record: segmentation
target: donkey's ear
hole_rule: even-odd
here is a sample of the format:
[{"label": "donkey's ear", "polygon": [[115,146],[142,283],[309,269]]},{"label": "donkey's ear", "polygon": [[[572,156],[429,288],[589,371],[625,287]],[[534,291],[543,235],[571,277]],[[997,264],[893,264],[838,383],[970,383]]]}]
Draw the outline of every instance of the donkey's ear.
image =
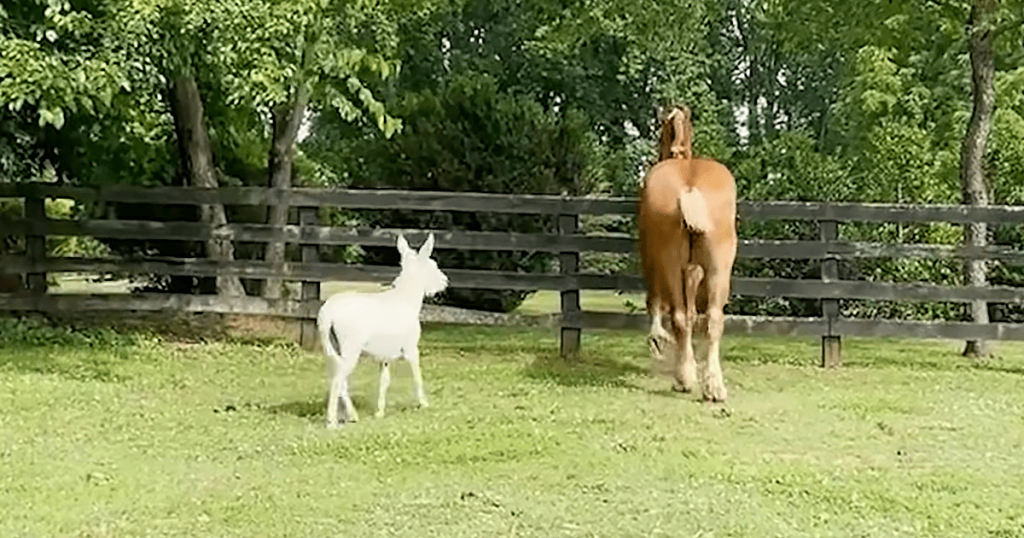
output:
[{"label": "donkey's ear", "polygon": [[419,250],[419,256],[422,258],[428,258],[431,256],[434,246],[435,241],[433,233],[431,232],[426,240]]},{"label": "donkey's ear", "polygon": [[414,254],[408,243],[402,234],[399,233],[397,241],[397,248],[400,253],[403,257],[410,254]]}]

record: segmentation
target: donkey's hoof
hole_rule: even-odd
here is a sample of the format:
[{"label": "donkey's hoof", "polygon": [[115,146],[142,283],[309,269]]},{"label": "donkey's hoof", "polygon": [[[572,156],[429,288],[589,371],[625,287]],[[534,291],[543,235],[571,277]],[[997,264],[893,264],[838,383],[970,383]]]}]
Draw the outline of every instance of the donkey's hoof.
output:
[{"label": "donkey's hoof", "polygon": [[678,380],[675,380],[672,385],[672,391],[680,393],[690,393],[694,391],[694,386]]}]

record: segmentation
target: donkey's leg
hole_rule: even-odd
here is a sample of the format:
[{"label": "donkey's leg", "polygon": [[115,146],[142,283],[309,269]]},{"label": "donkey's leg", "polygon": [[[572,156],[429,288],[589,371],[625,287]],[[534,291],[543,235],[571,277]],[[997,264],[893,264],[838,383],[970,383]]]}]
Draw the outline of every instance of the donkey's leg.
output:
[{"label": "donkey's leg", "polygon": [[342,346],[339,372],[341,373],[341,381],[339,389],[339,395],[341,402],[345,407],[347,422],[358,422],[358,414],[350,398],[348,381],[351,374],[354,370],[360,357],[364,343],[349,340],[345,342]]},{"label": "donkey's leg", "polygon": [[724,312],[724,307],[728,298],[729,280],[729,273],[717,272],[708,276],[707,284],[708,294],[708,304],[707,308],[708,324],[707,376],[705,382],[703,395],[706,400],[721,402],[726,400],[727,392],[724,382],[720,362],[720,341],[724,332],[725,319]]},{"label": "donkey's leg", "polygon": [[376,408],[375,417],[380,418],[384,416],[386,403],[386,394],[390,384],[391,379],[389,365],[388,361],[382,361],[380,364],[380,369],[378,389],[377,410]]},{"label": "donkey's leg", "polygon": [[328,428],[337,428],[339,424],[338,417],[339,397],[344,383],[344,379],[340,374],[340,361],[331,356],[328,360],[328,392],[326,406],[326,424]]},{"label": "donkey's leg", "polygon": [[413,346],[405,352],[405,357],[410,366],[412,377],[414,393],[417,403],[421,408],[425,408],[429,405],[424,391],[419,361],[419,354],[417,346]]},{"label": "donkey's leg", "polygon": [[348,388],[348,378],[351,373],[352,368],[342,360],[334,364],[328,393],[327,410],[327,428],[335,428],[339,426],[338,414],[340,404],[344,406],[344,420],[354,422],[358,420],[358,415],[350,398]]},{"label": "donkey's leg", "polygon": [[327,395],[326,408],[326,425],[329,429],[338,427],[339,398],[345,382],[345,374],[343,366],[343,361],[338,349],[331,340],[331,330],[329,325],[325,325],[322,321],[318,320],[318,330],[320,337],[322,349],[326,356]]},{"label": "donkey's leg", "polygon": [[691,392],[697,388],[698,380],[693,343],[693,328],[697,318],[696,299],[700,283],[703,278],[703,268],[695,264],[691,264],[686,267],[684,280],[685,292],[685,318],[683,325],[682,337],[680,344],[682,360],[677,377],[677,385],[674,389],[685,392]]},{"label": "donkey's leg", "polygon": [[358,422],[358,414],[350,398],[349,391],[348,377],[351,372],[350,368],[347,373],[343,373],[345,369],[339,368],[331,380],[328,396],[327,409],[327,428],[337,428],[339,425],[338,413],[339,415],[339,406],[344,408],[342,410],[342,422]]}]

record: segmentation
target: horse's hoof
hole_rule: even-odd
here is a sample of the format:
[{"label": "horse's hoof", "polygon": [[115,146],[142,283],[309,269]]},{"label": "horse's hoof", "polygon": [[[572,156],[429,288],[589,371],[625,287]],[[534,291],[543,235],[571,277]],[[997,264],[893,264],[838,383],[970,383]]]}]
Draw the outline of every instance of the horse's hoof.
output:
[{"label": "horse's hoof", "polygon": [[326,427],[327,429],[331,430],[340,428],[340,424],[337,422],[327,422]]},{"label": "horse's hoof", "polygon": [[383,410],[380,410],[375,412],[375,418],[379,419],[384,417],[385,413]]},{"label": "horse's hoof", "polygon": [[648,345],[652,353],[658,356],[664,355],[661,349],[660,342],[658,338],[654,336],[649,336],[648,341]]},{"label": "horse's hoof", "polygon": [[705,386],[703,393],[703,397],[705,401],[709,401],[715,403],[720,403],[726,401],[727,397],[727,391],[723,384],[716,386]]}]

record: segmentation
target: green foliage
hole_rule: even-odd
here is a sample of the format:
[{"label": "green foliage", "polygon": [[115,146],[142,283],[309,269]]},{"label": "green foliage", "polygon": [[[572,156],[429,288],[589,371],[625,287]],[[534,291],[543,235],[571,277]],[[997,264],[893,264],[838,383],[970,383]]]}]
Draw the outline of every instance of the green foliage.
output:
[{"label": "green foliage", "polygon": [[108,350],[135,345],[141,341],[139,336],[122,333],[109,329],[77,330],[61,326],[51,326],[35,319],[7,317],[0,317],[0,347],[9,350],[36,347],[77,347]]},{"label": "green foliage", "polygon": [[83,4],[18,0],[0,14],[0,134],[0,178],[33,179],[46,160],[62,179],[84,183],[173,184],[177,169],[173,130],[165,97],[169,78],[190,72],[199,76],[214,144],[224,154],[219,157],[233,173],[266,166],[268,135],[264,120],[269,108],[291,102],[299,86],[309,89],[314,110],[336,110],[350,122],[367,117],[388,136],[400,127],[400,120],[386,113],[378,96],[368,87],[396,74],[394,23],[406,10],[419,11],[429,7],[429,2],[374,3],[308,0],[300,2],[173,0],[114,0]]},{"label": "green foliage", "polygon": [[[406,127],[389,141],[383,134],[347,141],[339,148],[319,130],[306,149],[314,157],[331,161],[333,170],[351,187],[472,192],[574,194],[592,191],[584,166],[594,146],[582,115],[571,110],[560,116],[523,97],[500,92],[494,79],[486,74],[454,77],[436,92],[428,90],[407,94],[392,107],[403,117]],[[454,229],[478,231],[551,232],[555,223],[550,218],[478,213],[449,213],[394,211],[360,212],[365,225],[407,228]],[[522,252],[467,252],[439,250],[435,256],[442,267],[534,272],[550,269],[554,256],[540,253]],[[451,289],[442,298],[443,303],[502,311],[514,309],[529,293],[512,290]],[[366,262],[393,264],[398,262],[394,248],[366,248]]]},{"label": "green foliage", "polygon": [[[304,149],[331,172],[320,177],[347,186],[517,193],[634,194],[642,166],[650,159],[657,102],[686,100],[697,113],[714,116],[715,103],[702,81],[703,67],[694,60],[701,30],[683,23],[703,14],[703,3],[678,2],[669,17],[652,4],[617,2],[600,6],[585,1],[562,6],[545,2],[490,2],[470,0],[400,20],[397,33],[403,69],[397,78],[380,91],[392,95],[387,106],[405,121],[403,131],[394,142],[344,123],[344,116],[321,114]],[[428,225],[473,230],[553,230],[554,222],[544,219],[477,214],[443,217],[390,212],[367,216],[364,224],[386,226]],[[441,265],[523,271],[549,268],[554,257],[538,253],[441,253]],[[489,292],[482,290],[451,290],[443,300],[451,304],[506,310],[515,307],[525,294],[515,291]],[[698,148],[727,153],[715,122],[698,123]],[[585,259],[586,268],[612,272],[628,267],[629,260],[611,256]],[[615,231],[630,231],[629,220],[596,224]],[[387,260],[378,255],[368,248],[369,261]]]},{"label": "green foliage", "polygon": [[[109,249],[101,242],[91,237],[83,236],[47,236],[47,255],[58,257],[98,257],[108,253]],[[48,217],[52,219],[71,219],[75,214],[76,209],[72,200],[64,199],[46,199],[45,208]],[[0,219],[19,219],[24,217],[24,203],[20,200],[0,200]],[[24,236],[6,236],[0,242],[0,253],[23,255],[26,251]]]},{"label": "green foliage", "polygon": [[401,127],[400,121],[386,113],[384,106],[367,86],[365,81],[387,80],[397,72],[397,64],[388,57],[395,49],[394,24],[388,12],[369,2],[338,2],[315,0],[291,2],[272,2],[261,0],[236,0],[231,2],[201,2],[191,13],[202,16],[202,25],[210,24],[210,36],[215,44],[207,62],[216,63],[227,104],[265,110],[292,102],[300,85],[313,92],[313,99],[320,108],[333,110],[347,121],[359,120],[365,110],[386,137]]},{"label": "green foliage", "polygon": [[[737,150],[727,161],[736,174],[741,198],[757,200],[787,199],[913,203],[958,203],[960,199],[959,161],[961,141],[970,111],[970,75],[963,30],[969,6],[967,2],[862,2],[841,4],[814,1],[801,3],[725,2],[712,21],[718,25],[722,66],[716,70],[733,76],[716,78],[715,91],[730,101],[732,110],[745,113],[728,116]],[[997,202],[1013,199],[1021,185],[1017,155],[1024,146],[1024,138],[1016,135],[1020,90],[1015,73],[1020,67],[999,61],[1022,53],[1013,6],[1002,6],[1004,27],[1015,36],[997,41],[997,113],[989,148],[989,174]],[[957,262],[882,259],[840,263],[841,278],[954,284],[961,280]],[[846,223],[840,227],[840,239],[856,241],[955,244],[961,240],[959,228],[946,225],[886,225]],[[841,305],[845,315],[929,319],[961,319],[964,313],[959,305],[919,303],[895,304],[849,301]],[[737,264],[738,276],[817,278],[818,264],[801,261],[748,260]],[[816,301],[741,298],[730,306],[733,312],[817,315]],[[813,227],[790,223],[740,222],[742,237],[815,240],[818,233]],[[1016,270],[996,265],[992,282],[1020,281]],[[998,230],[994,239],[1001,244],[1018,244],[1017,232]],[[744,60],[753,66],[738,73],[731,68]]]},{"label": "green foliage", "polygon": [[20,0],[5,11],[0,19],[0,48],[4,53],[0,58],[0,101],[9,112],[16,113],[26,107],[34,110],[39,126],[52,125],[59,130],[65,123],[66,115],[81,110],[90,114],[110,107],[114,96],[126,87],[127,79],[112,53],[102,46],[102,28],[96,18],[100,11],[96,5],[89,9],[76,9],[67,1],[42,2],[30,0]]}]

